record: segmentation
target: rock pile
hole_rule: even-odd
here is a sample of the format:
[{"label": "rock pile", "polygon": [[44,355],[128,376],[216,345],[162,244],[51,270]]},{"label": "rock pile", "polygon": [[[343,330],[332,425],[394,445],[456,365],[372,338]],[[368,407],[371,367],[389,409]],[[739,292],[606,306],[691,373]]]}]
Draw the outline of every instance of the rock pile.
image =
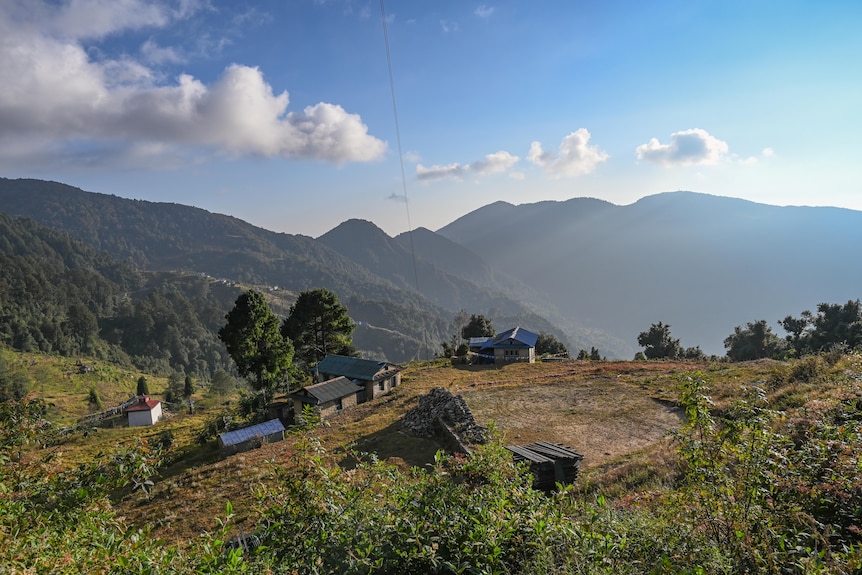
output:
[{"label": "rock pile", "polygon": [[469,408],[463,398],[459,395],[455,395],[440,386],[432,389],[429,393],[420,396],[418,405],[410,410],[403,416],[402,425],[416,435],[422,437],[433,437],[437,433],[438,419],[447,425],[457,436],[462,443],[471,444],[482,444],[488,441],[488,433],[486,428],[477,424]]}]

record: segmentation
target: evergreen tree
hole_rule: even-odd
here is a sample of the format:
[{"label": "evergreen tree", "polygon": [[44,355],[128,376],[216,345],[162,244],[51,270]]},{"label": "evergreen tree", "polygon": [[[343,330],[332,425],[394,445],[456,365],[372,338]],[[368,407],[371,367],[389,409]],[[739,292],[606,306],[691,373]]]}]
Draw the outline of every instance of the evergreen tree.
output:
[{"label": "evergreen tree", "polygon": [[195,387],[193,382],[190,376],[186,375],[184,380],[183,397],[187,399],[191,398],[195,391]]},{"label": "evergreen tree", "polygon": [[137,383],[137,390],[136,394],[139,396],[149,395],[149,391],[147,378],[143,375],[138,378]]},{"label": "evergreen tree", "polygon": [[279,319],[272,311],[261,293],[254,290],[249,290],[238,297],[233,308],[226,316],[227,323],[219,330],[219,337],[224,343],[229,354],[236,364],[239,374],[249,380],[254,389],[262,391],[266,400],[271,398],[275,388],[286,376],[293,360],[294,350],[290,340],[283,337],[279,328]]},{"label": "evergreen tree", "polygon": [[292,342],[295,348],[297,358],[307,366],[315,364],[328,354],[354,355],[356,352],[352,344],[352,335],[355,325],[348,315],[348,309],[340,303],[336,294],[326,289],[320,288],[301,292],[296,302],[291,306],[289,314],[281,326],[281,335]]}]

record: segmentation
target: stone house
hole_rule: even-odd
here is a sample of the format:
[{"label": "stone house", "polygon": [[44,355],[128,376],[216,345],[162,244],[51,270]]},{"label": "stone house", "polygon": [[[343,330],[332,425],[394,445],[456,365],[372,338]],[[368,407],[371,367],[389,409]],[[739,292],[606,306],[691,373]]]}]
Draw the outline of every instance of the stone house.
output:
[{"label": "stone house", "polygon": [[316,408],[320,415],[321,419],[325,419],[357,404],[359,395],[364,392],[364,388],[354,383],[343,375],[323,382],[304,387],[290,396],[293,401],[295,415],[300,417],[305,405],[310,405]]},{"label": "stone house", "polygon": [[388,362],[329,354],[312,369],[316,379],[320,382],[339,377],[345,377],[357,385],[363,388],[357,398],[358,403],[371,400],[388,393],[400,384],[402,367]]}]

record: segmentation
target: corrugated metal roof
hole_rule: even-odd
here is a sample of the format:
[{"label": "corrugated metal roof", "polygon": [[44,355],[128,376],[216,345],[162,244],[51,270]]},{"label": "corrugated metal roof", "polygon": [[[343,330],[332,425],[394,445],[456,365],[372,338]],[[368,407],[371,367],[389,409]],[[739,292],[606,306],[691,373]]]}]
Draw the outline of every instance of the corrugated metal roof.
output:
[{"label": "corrugated metal roof", "polygon": [[493,338],[485,336],[483,337],[473,337],[469,338],[468,346],[472,348],[473,347],[478,347],[483,345]]},{"label": "corrugated metal roof", "polygon": [[341,376],[324,382],[304,387],[300,392],[291,394],[291,397],[306,403],[320,404],[335,400],[355,394],[364,389],[343,376]]},{"label": "corrugated metal roof", "polygon": [[539,335],[519,327],[515,327],[498,334],[484,345],[482,349],[513,347],[535,347]]},{"label": "corrugated metal roof", "polygon": [[584,458],[582,454],[560,444],[554,444],[542,441],[538,441],[524,446],[509,445],[505,447],[516,455],[516,459],[520,458],[528,460],[535,463],[541,463],[554,461],[559,459],[580,461]]},{"label": "corrugated metal roof", "polygon": [[398,366],[387,362],[330,354],[318,363],[314,369],[320,373],[336,376],[345,376],[351,379],[357,379],[367,381],[375,380],[375,376],[382,376],[384,371],[393,373],[401,370]]},{"label": "corrugated metal roof", "polygon": [[279,419],[273,419],[262,423],[245,428],[220,434],[220,439],[225,447],[240,444],[250,439],[257,437],[264,437],[285,430],[283,425]]}]

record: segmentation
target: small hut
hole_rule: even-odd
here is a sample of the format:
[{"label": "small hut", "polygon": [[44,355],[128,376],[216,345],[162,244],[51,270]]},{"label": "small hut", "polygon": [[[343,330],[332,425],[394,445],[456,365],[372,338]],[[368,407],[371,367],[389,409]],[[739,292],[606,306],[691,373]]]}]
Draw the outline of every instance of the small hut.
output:
[{"label": "small hut", "polygon": [[281,442],[284,438],[285,428],[279,419],[273,419],[256,425],[220,434],[218,440],[219,449],[223,455],[230,455],[259,447],[266,443]]},{"label": "small hut", "polygon": [[124,410],[128,418],[128,427],[153,425],[162,418],[162,413],[161,402],[150,398],[148,395],[137,396],[137,400],[133,403],[125,408]]},{"label": "small hut", "polygon": [[534,477],[533,488],[548,492],[555,490],[557,484],[573,484],[577,477],[583,455],[571,449],[560,444],[554,444],[541,441],[522,446],[511,445],[505,447],[512,452],[515,462],[524,461],[529,462],[531,472]]}]

